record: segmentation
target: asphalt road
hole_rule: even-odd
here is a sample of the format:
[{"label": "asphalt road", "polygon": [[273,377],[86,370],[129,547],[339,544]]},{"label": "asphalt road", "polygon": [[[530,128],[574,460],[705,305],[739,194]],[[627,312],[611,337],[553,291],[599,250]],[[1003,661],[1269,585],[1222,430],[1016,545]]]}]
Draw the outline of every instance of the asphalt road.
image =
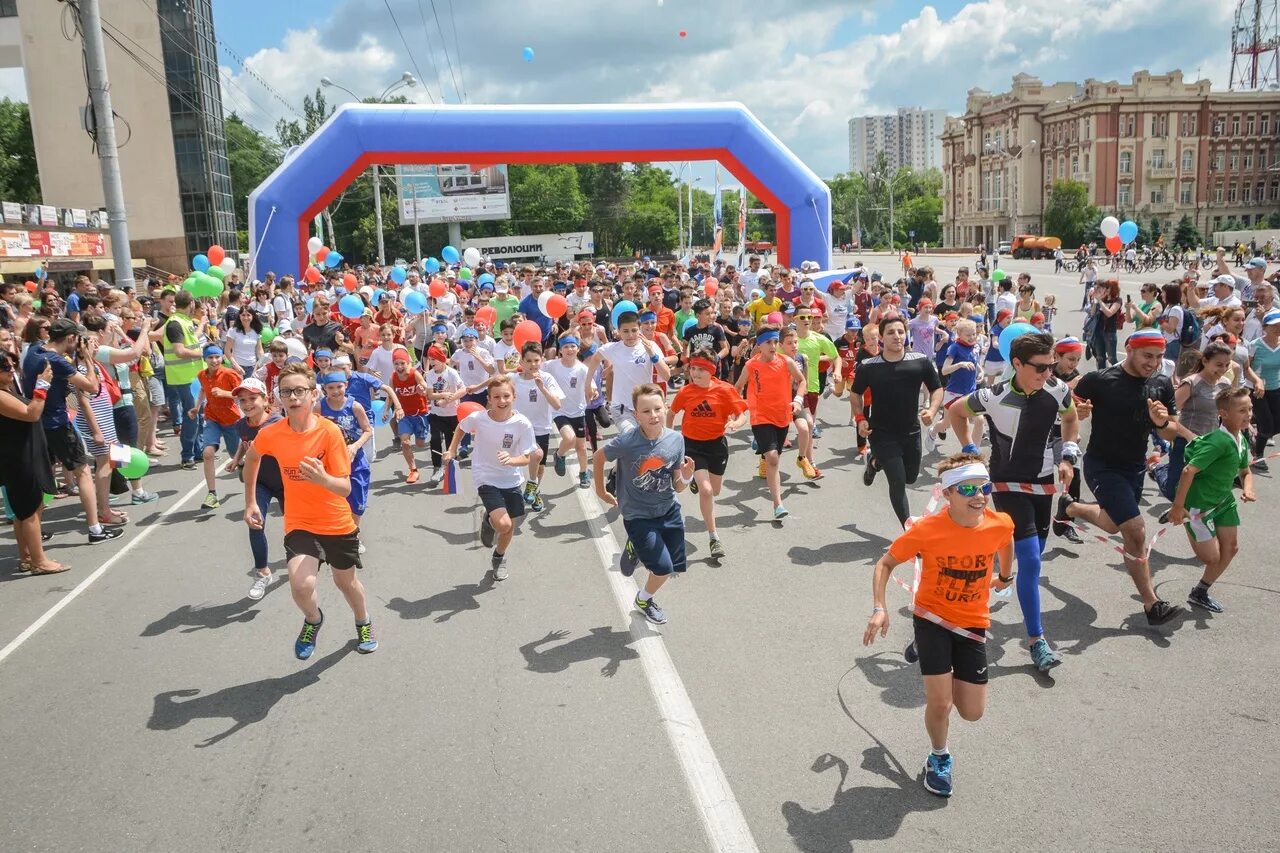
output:
[{"label": "asphalt road", "polygon": [[[996,605],[989,712],[979,724],[952,721],[957,794],[947,802],[925,793],[917,781],[926,750],[919,675],[902,657],[910,622],[898,608],[887,640],[867,650],[859,642],[870,604],[869,570],[896,531],[883,482],[863,487],[844,401],[822,401],[821,483],[807,483],[786,459],[787,522],[776,527],[744,435],[736,437],[720,513],[730,559],[711,567],[694,496],[685,496],[692,569],[659,595],[671,622],[655,629],[621,610],[628,584],[604,563],[623,536],[612,513],[605,528],[571,481],[547,474],[548,509],[528,521],[511,550],[511,580],[487,584],[473,496],[444,496],[401,484],[403,460],[382,450],[367,522],[365,582],[382,648],[370,657],[353,654],[350,613],[326,577],[320,591],[327,619],[315,658],[304,665],[291,656],[299,617],[282,584],[257,604],[246,599],[251,561],[234,478],[222,478],[223,509],[202,511],[200,477],[165,460],[147,480],[164,497],[140,512],[121,541],[88,547],[69,500],[47,514],[52,554],[75,568],[52,578],[17,575],[11,531],[0,542],[0,849],[11,850],[319,849],[597,851],[937,849],[1270,849],[1280,825],[1276,682],[1266,661],[1277,659],[1274,509],[1280,490],[1262,476],[1259,503],[1243,506],[1242,554],[1216,589],[1228,612],[1149,629],[1116,554],[1105,544],[1052,541],[1044,572],[1045,625],[1066,660],[1049,679],[1029,665],[1016,601]],[[1181,532],[1162,537],[1151,560],[1162,596],[1179,601],[1200,575]],[[1069,309],[1080,296],[1072,276],[1050,276],[1051,262],[1013,262]],[[273,562],[281,566],[279,518],[268,520]],[[970,259],[930,258],[940,276]],[[1079,331],[1080,314],[1066,311],[1057,331]],[[913,508],[923,507],[929,487],[924,476],[912,494]],[[863,257],[889,273],[889,258]],[[1150,525],[1165,503],[1149,503]]]}]

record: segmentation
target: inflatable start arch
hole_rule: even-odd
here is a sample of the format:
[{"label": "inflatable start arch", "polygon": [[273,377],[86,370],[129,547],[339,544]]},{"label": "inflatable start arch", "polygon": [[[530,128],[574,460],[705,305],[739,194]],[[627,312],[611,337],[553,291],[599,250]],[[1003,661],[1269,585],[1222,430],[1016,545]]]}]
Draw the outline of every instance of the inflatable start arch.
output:
[{"label": "inflatable start arch", "polygon": [[777,260],[792,267],[811,259],[824,270],[831,266],[831,198],[827,186],[740,103],[689,105],[650,105],[512,106],[343,104],[249,196],[250,255],[257,260],[251,275],[295,273],[306,267],[309,226],[316,215],[370,165],[468,163],[473,165],[593,162],[717,161],[776,214]]}]

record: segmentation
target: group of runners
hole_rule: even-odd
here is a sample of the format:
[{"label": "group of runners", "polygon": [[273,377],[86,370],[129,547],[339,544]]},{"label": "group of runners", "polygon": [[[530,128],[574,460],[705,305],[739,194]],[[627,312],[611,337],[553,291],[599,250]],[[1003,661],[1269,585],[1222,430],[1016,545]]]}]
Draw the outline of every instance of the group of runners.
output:
[{"label": "group of runners", "polygon": [[[1041,556],[1052,534],[1077,543],[1089,527],[1116,536],[1149,624],[1165,624],[1181,608],[1156,596],[1148,563],[1150,532],[1138,506],[1154,448],[1179,448],[1168,521],[1182,525],[1205,569],[1186,601],[1216,614],[1225,608],[1209,593],[1238,550],[1236,488],[1244,501],[1254,500],[1251,466],[1270,433],[1250,444],[1254,390],[1215,380],[1189,397],[1168,376],[1165,335],[1147,328],[1129,335],[1120,363],[1081,376],[1084,343],[1054,336],[1041,306],[1028,304],[1030,277],[1005,284],[985,277],[939,288],[929,269],[914,269],[892,286],[864,268],[817,289],[808,262],[797,272],[751,260],[743,271],[718,263],[504,267],[494,264],[437,274],[377,268],[333,272],[306,291],[274,275],[212,303],[160,286],[131,303],[137,323],[123,328],[120,364],[149,362],[156,351],[183,468],[203,463],[209,509],[218,508],[216,456],[243,479],[254,578],[248,597],[261,600],[273,582],[266,517],[272,500],[281,506],[289,588],[305,622],[294,643],[298,659],[312,656],[324,618],[315,592],[321,563],[327,563],[353,614],[360,653],[378,646],[359,573],[378,428],[386,424],[404,462],[404,489],[443,489],[464,465],[484,511],[479,533],[494,583],[509,579],[509,557],[522,517],[548,509],[541,489],[549,467],[562,478],[575,466],[577,486],[619,510],[626,537],[619,567],[625,576],[646,568],[634,605],[651,623],[668,621],[655,597],[668,577],[688,569],[682,490],[695,491],[713,562],[729,558],[715,515],[735,431],[746,426],[776,526],[790,515],[782,500],[782,458],[792,450],[800,477],[820,481],[813,448],[822,435],[819,400],[846,397],[868,489],[881,474],[902,532],[876,566],[866,644],[889,631],[887,584],[896,565],[914,563],[913,640],[904,653],[924,674],[930,751],[923,782],[943,797],[953,791],[946,725],[953,706],[965,720],[978,719],[986,706],[988,591],[1015,588],[1034,665],[1045,672],[1063,662],[1042,627],[1040,595]],[[102,390],[89,361],[117,361],[84,332],[93,317],[57,318],[24,356],[25,379],[1,404],[29,413],[58,396],[63,415],[45,423],[53,459],[72,475],[81,459],[63,446],[77,435],[65,407],[82,408]],[[913,516],[907,495],[924,462],[953,433],[961,452],[939,457],[939,506]],[[1280,309],[1262,315],[1257,375],[1264,393],[1280,392]],[[1214,425],[1192,431],[1177,418],[1189,401],[1201,416],[1212,406]],[[420,482],[417,453],[429,445],[430,475]],[[1002,330],[1019,318],[1031,328],[1006,341]],[[1080,422],[1092,418],[1092,439],[1082,451]],[[1095,502],[1082,500],[1080,480],[1087,482]],[[359,297],[359,313],[339,301]]]}]

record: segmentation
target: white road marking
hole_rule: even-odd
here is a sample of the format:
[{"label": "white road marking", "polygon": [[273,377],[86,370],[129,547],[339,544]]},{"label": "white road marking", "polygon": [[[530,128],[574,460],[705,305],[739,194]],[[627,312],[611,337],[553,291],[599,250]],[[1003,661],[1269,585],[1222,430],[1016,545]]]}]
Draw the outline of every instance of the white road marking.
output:
[{"label": "white road marking", "polygon": [[56,603],[2,649],[0,649],[0,665],[33,635],[73,601],[157,529],[165,518],[182,507],[187,502],[207,487],[202,479],[187,493],[180,498],[126,544],[121,550],[111,557]]},{"label": "white road marking", "polygon": [[[757,853],[758,847],[660,634],[653,632],[641,635],[632,627],[633,647],[637,650],[666,731],[683,771],[712,850],[718,853]],[[623,576],[617,566],[621,549],[605,519],[605,509],[591,490],[577,489],[577,496],[587,522],[593,529],[593,540],[606,572],[615,601],[625,621],[630,622],[638,587],[632,579]]]}]

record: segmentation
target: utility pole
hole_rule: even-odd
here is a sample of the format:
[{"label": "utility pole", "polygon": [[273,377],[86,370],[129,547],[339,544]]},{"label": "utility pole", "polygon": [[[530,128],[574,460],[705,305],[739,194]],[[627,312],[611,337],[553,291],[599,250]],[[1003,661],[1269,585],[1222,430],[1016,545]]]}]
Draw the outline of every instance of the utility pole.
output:
[{"label": "utility pole", "polygon": [[113,112],[111,103],[100,12],[98,0],[80,0],[78,7],[83,38],[88,86],[94,120],[95,142],[99,157],[109,232],[111,238],[116,287],[134,286],[134,281],[124,195],[120,173]]},{"label": "utility pole", "polygon": [[683,217],[683,195],[682,188],[678,182],[677,189],[678,227],[678,235],[677,260],[683,257],[684,232]]},{"label": "utility pole", "polygon": [[377,238],[377,256],[379,265],[386,265],[385,252],[382,209],[379,172],[379,166],[375,163],[372,167]]},{"label": "utility pole", "polygon": [[420,242],[420,225],[418,213],[417,196],[418,184],[415,180],[412,184],[413,215],[414,227],[415,253],[415,261],[420,263],[422,256]]},{"label": "utility pole", "polygon": [[889,237],[890,251],[896,250],[894,238],[894,206],[893,183],[889,182],[889,204],[888,208],[889,218]]}]

